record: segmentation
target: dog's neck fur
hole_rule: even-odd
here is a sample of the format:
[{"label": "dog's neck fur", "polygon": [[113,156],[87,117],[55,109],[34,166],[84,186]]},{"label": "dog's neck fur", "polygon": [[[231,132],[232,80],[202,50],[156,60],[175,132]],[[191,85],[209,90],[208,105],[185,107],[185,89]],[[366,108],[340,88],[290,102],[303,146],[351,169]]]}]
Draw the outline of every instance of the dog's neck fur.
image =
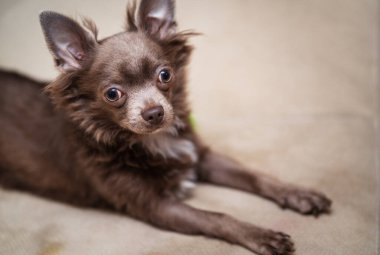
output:
[{"label": "dog's neck fur", "polygon": [[133,141],[139,142],[154,156],[158,155],[166,159],[173,159],[178,160],[183,157],[188,161],[192,163],[197,162],[198,157],[195,146],[193,142],[187,139],[179,137],[179,129],[183,129],[185,125],[178,117],[174,122],[172,126],[164,130],[155,133],[142,136],[139,141],[135,140]]}]

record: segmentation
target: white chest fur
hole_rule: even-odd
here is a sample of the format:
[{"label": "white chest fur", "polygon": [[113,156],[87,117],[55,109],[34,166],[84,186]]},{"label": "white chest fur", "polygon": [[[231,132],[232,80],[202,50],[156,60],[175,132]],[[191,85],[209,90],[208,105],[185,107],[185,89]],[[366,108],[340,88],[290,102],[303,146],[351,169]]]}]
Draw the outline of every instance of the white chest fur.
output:
[{"label": "white chest fur", "polygon": [[158,133],[149,135],[143,138],[142,141],[143,146],[153,155],[159,155],[166,159],[175,159],[179,160],[182,158],[187,158],[193,163],[197,162],[198,158],[195,146],[190,140],[185,139],[181,138],[169,133],[161,132],[163,133]]}]

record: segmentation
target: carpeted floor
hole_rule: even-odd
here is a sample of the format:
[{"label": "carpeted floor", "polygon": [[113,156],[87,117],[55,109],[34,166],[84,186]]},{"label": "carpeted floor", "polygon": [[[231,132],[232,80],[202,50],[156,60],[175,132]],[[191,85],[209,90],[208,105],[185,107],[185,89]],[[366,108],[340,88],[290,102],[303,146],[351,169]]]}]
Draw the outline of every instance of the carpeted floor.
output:
[{"label": "carpeted floor", "polygon": [[[198,130],[212,147],[235,157],[247,165],[275,175],[284,180],[324,191],[334,201],[332,214],[318,218],[304,217],[289,211],[283,211],[270,202],[243,192],[200,184],[193,197],[188,203],[197,207],[228,213],[242,220],[284,231],[292,235],[299,255],[372,255],[377,253],[379,223],[378,219],[379,115],[379,5],[376,0],[308,0],[304,1],[248,0],[179,0],[177,14],[180,27],[184,29],[194,28],[205,35],[192,39],[196,47],[190,69],[190,93]],[[101,255],[141,254],[148,255],[172,255],[251,254],[247,249],[203,237],[188,236],[160,230],[130,218],[94,210],[84,210],[45,200],[23,193],[0,190],[0,255],[7,255]],[[81,14],[93,18],[100,28],[100,36],[107,36],[122,29],[126,1],[95,1],[1,0],[0,5],[0,67],[15,69],[38,78],[51,79],[56,75],[52,60],[44,43],[38,20],[39,10],[50,9],[77,17]]]}]

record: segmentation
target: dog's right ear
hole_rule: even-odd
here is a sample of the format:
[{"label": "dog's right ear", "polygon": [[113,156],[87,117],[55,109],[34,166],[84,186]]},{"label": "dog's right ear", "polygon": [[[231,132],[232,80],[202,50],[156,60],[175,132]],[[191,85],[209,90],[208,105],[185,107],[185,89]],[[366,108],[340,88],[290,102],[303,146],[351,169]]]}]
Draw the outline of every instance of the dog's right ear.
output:
[{"label": "dog's right ear", "polygon": [[56,62],[58,69],[62,72],[67,72],[81,69],[88,59],[91,51],[96,46],[96,40],[75,21],[67,17],[57,13],[49,11],[43,11],[40,15],[40,21],[47,44]]}]

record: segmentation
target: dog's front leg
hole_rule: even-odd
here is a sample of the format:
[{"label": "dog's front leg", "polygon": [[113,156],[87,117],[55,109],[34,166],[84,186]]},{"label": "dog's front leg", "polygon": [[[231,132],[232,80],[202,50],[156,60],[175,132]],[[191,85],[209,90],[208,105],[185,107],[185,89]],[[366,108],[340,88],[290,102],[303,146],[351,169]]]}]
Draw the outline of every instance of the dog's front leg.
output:
[{"label": "dog's front leg", "polygon": [[150,180],[142,177],[128,175],[120,172],[101,174],[97,171],[96,175],[92,174],[93,183],[100,194],[111,204],[120,211],[126,213],[131,216],[144,221],[161,228],[187,234],[198,235],[203,235],[220,239],[231,243],[240,245],[259,254],[266,255],[271,255],[275,254],[284,255],[291,254],[293,250],[293,244],[288,235],[261,228],[248,223],[244,223],[224,214],[196,209],[170,197],[165,196],[156,185],[158,180]]},{"label": "dog's front leg", "polygon": [[309,214],[318,215],[322,213],[329,212],[331,204],[331,200],[321,193],[281,182],[274,178],[258,172],[248,169],[247,169],[235,161],[225,156],[209,151],[203,158],[200,163],[198,169],[198,173],[200,180],[218,185],[226,186],[237,189],[243,190],[254,193],[274,201],[282,207],[285,208],[289,208],[303,214]]},{"label": "dog's front leg", "polygon": [[237,244],[247,248],[259,254],[267,255],[277,254],[281,255],[290,254],[294,251],[292,242],[289,235],[261,228],[248,223],[241,222],[228,215],[220,213],[205,211],[194,208],[180,202],[175,202],[163,200],[158,200],[149,213],[142,219],[148,221],[152,224],[162,228],[176,231],[182,233],[198,235],[203,235],[224,240],[233,244]]}]

